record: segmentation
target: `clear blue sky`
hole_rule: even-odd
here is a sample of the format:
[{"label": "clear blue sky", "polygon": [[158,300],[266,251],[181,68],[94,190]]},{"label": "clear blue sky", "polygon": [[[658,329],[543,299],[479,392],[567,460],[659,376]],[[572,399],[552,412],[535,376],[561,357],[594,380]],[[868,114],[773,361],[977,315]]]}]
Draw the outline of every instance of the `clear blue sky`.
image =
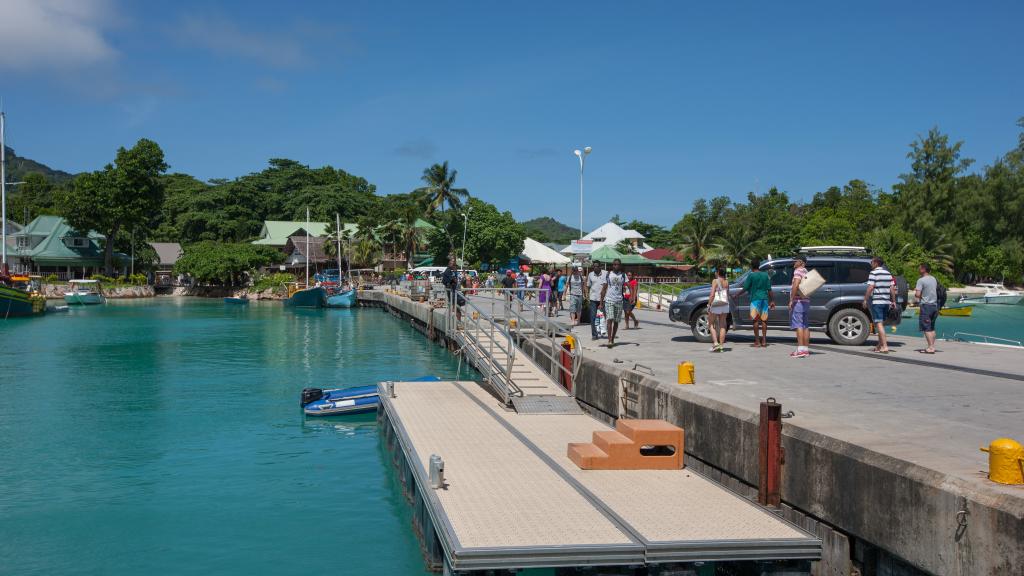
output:
[{"label": "clear blue sky", "polygon": [[907,144],[934,125],[965,143],[964,152],[984,166],[1016,144],[1016,119],[1024,115],[1023,33],[1024,5],[1020,2],[497,2],[491,1],[327,2],[130,2],[126,0],[0,0],[0,91],[8,114],[9,142],[18,153],[67,171],[93,170],[112,159],[115,148],[147,136],[161,144],[173,169],[203,178],[233,177],[262,169],[270,157],[288,157],[313,166],[329,164],[368,178],[383,193],[406,192],[417,186],[424,166],[446,159],[459,171],[459,184],[522,219],[548,214],[575,227],[578,223],[577,168],[572,148],[593,145],[586,172],[585,227],[592,228],[616,213],[669,226],[700,196],[726,195],[736,198],[776,185],[798,200],[856,177],[888,189],[907,168]]}]

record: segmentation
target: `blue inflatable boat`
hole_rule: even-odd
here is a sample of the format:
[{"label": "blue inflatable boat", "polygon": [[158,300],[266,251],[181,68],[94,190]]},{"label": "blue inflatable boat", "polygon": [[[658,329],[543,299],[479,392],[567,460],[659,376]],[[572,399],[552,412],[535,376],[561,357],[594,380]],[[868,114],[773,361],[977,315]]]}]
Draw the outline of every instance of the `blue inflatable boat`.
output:
[{"label": "blue inflatable boat", "polygon": [[[307,388],[303,390],[300,403],[306,416],[314,416],[351,415],[372,412],[376,411],[379,405],[378,389],[376,385],[331,389]],[[437,376],[425,376],[411,381],[440,381]]]}]

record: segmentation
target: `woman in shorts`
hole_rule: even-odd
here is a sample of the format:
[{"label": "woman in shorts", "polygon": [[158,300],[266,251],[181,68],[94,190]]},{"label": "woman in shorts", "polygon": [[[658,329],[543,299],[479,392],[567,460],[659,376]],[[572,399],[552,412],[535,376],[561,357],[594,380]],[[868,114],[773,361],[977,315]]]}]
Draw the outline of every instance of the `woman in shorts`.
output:
[{"label": "woman in shorts", "polygon": [[715,269],[715,277],[711,285],[711,292],[709,302],[708,322],[713,344],[710,350],[712,352],[722,352],[725,341],[727,325],[726,318],[730,311],[729,294],[729,283],[725,276],[725,269],[720,267]]}]

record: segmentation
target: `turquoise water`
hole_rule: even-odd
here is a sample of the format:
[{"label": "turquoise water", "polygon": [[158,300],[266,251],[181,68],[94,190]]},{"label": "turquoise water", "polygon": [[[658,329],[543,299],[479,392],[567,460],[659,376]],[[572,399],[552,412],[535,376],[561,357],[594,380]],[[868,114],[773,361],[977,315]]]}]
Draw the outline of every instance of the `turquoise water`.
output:
[{"label": "turquoise water", "polygon": [[[968,317],[957,317],[939,316],[935,330],[940,338],[952,338],[956,332],[975,334],[1008,339],[1024,342],[1024,305],[983,304],[974,306],[972,316]],[[912,318],[904,318],[897,330],[898,335],[920,336],[916,312]],[[965,337],[970,340],[981,340],[977,337]]]},{"label": "turquoise water", "polygon": [[0,321],[0,574],[424,574],[423,561],[410,524],[409,508],[396,485],[372,416],[326,420],[304,419],[298,407],[299,390],[307,386],[336,387],[433,374],[453,378],[457,367],[449,355],[391,316],[375,309],[294,311],[272,302],[229,307],[218,300],[162,299],[119,301],[39,318]]}]

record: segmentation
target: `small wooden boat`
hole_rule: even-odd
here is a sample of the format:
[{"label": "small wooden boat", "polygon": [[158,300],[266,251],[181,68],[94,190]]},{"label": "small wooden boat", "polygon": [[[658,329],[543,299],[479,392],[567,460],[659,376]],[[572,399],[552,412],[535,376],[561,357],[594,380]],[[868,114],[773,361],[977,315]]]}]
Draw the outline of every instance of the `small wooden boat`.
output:
[{"label": "small wooden boat", "polygon": [[249,300],[247,296],[243,296],[239,297],[225,297],[224,300],[225,304],[244,305],[248,304]]},{"label": "small wooden boat", "polygon": [[[380,402],[377,385],[345,388],[333,389],[307,388],[303,389],[300,402],[304,412],[307,416],[314,416],[351,415],[377,411]],[[411,381],[440,381],[437,376],[425,376]]]},{"label": "small wooden boat", "polygon": [[339,292],[327,296],[327,306],[334,308],[349,308],[355,305],[356,297],[356,289],[351,289]]},{"label": "small wooden boat", "polygon": [[64,300],[69,305],[96,305],[105,303],[105,298],[102,293],[98,281],[90,279],[86,280],[69,280],[70,291],[64,293]]},{"label": "small wooden boat", "polygon": [[[958,317],[968,317],[972,315],[973,309],[972,305],[961,306],[946,307],[939,310],[939,316]],[[920,316],[920,310],[918,307],[916,314]]]}]

